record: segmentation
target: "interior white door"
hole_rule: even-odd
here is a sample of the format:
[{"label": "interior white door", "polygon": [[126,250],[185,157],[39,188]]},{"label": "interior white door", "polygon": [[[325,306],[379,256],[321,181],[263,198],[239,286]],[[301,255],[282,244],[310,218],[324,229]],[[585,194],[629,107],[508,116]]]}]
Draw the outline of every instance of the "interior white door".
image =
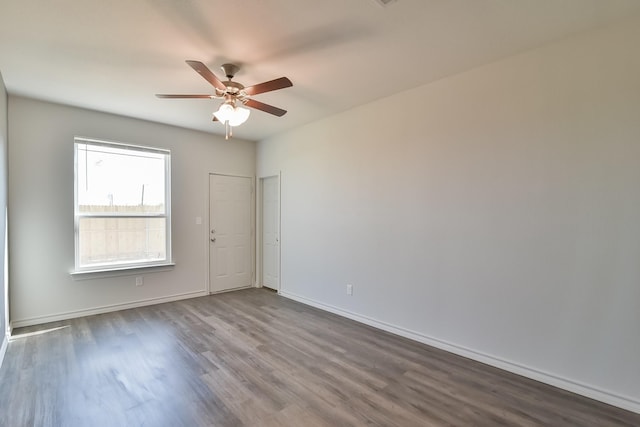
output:
[{"label": "interior white door", "polygon": [[279,233],[279,177],[275,176],[261,179],[262,187],[262,285],[271,289],[278,290],[279,284],[280,258]]},{"label": "interior white door", "polygon": [[251,198],[252,178],[218,175],[211,174],[210,179],[209,239],[210,243],[209,259],[210,269],[210,291],[214,293],[244,287],[252,286],[252,263],[251,240],[252,236],[251,225]]}]

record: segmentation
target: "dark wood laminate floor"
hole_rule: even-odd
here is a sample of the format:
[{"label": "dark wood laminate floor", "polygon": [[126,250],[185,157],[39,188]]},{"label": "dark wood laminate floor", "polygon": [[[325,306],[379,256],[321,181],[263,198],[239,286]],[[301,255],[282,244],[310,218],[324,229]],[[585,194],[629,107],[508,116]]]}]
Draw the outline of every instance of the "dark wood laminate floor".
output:
[{"label": "dark wood laminate floor", "polygon": [[532,381],[284,299],[267,290],[253,289],[48,324],[15,331],[17,335],[42,331],[49,331],[11,341],[0,374],[0,426],[350,426],[371,425],[394,426],[591,426],[640,425],[640,416]]}]

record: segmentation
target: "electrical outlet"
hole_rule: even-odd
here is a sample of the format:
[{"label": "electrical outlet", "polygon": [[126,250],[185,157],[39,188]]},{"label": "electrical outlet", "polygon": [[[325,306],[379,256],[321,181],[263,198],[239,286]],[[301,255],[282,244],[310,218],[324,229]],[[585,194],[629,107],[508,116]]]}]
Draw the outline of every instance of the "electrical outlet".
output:
[{"label": "electrical outlet", "polygon": [[135,285],[139,287],[139,286],[143,286],[143,277],[141,276],[137,276],[135,280]]},{"label": "electrical outlet", "polygon": [[346,287],[347,295],[353,295],[353,285],[351,284],[347,284]]}]

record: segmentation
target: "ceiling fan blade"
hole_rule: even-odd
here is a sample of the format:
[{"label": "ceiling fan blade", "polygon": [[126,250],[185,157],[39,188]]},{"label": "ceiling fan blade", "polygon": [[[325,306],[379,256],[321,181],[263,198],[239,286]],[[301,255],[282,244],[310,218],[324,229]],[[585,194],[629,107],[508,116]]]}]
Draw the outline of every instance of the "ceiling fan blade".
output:
[{"label": "ceiling fan blade", "polygon": [[213,99],[214,97],[215,96],[211,95],[189,94],[156,94],[156,97],[160,98],[169,99],[188,99],[192,98],[203,99]]},{"label": "ceiling fan blade", "polygon": [[197,72],[206,80],[216,88],[222,91],[226,91],[226,86],[212,73],[208,67],[201,62],[192,60],[187,60],[186,63],[190,66]]},{"label": "ceiling fan blade", "polygon": [[293,86],[292,82],[286,77],[282,77],[270,81],[244,88],[244,92],[248,95],[254,95],[262,93],[285,88]]},{"label": "ceiling fan blade", "polygon": [[219,121],[217,117],[214,115],[213,116],[212,121],[214,122]]},{"label": "ceiling fan blade", "polygon": [[249,99],[243,102],[246,106],[266,112],[275,115],[279,117],[283,116],[287,111],[252,99]]}]

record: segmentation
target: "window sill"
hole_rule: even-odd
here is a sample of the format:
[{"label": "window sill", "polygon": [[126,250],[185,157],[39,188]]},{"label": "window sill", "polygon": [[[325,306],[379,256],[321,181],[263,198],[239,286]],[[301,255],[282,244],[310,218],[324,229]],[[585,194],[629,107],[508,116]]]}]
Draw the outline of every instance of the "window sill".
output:
[{"label": "window sill", "polygon": [[123,267],[107,268],[98,270],[78,271],[72,271],[70,274],[73,280],[84,280],[104,278],[112,277],[131,276],[143,273],[167,271],[173,270],[175,263],[169,261],[169,263],[140,266]]}]

